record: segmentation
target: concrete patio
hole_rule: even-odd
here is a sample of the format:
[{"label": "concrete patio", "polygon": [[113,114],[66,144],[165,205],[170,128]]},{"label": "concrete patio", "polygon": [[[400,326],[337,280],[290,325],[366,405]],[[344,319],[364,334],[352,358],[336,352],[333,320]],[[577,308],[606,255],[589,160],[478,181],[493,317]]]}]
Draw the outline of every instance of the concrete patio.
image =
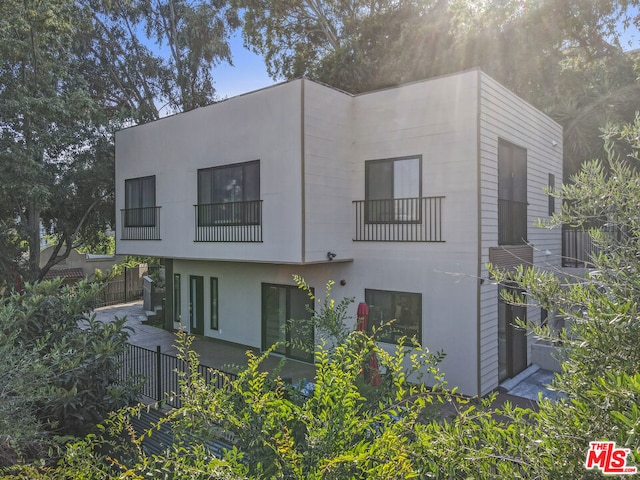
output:
[{"label": "concrete patio", "polygon": [[[127,325],[133,329],[129,340],[132,344],[155,351],[159,345],[163,354],[177,355],[176,334],[146,323],[147,318],[141,300],[130,303],[95,309],[96,319],[105,322],[113,321],[114,317],[127,317]],[[553,379],[553,373],[542,369],[534,365],[509,381],[504,383],[497,396],[495,407],[501,406],[504,402],[508,401],[515,405],[527,408],[537,408],[538,392],[542,392],[543,397],[555,399],[557,394],[546,386]],[[246,366],[247,361],[246,351],[252,351],[259,355],[259,350],[244,346],[203,337],[195,337],[191,347],[199,355],[201,365],[228,371],[235,371],[237,366]],[[262,363],[262,369],[270,371],[276,368],[280,363],[284,362],[280,375],[284,378],[290,378],[294,383],[303,379],[312,380],[315,373],[315,366],[306,363],[284,358],[277,355],[272,355]]]},{"label": "concrete patio", "polygon": [[[153,350],[160,346],[162,354],[177,355],[176,342],[177,338],[174,333],[146,323],[147,318],[141,301],[130,303],[99,308],[95,310],[96,318],[101,321],[106,322],[112,321],[116,317],[126,316],[127,320],[126,325],[133,329],[129,342],[137,346]],[[210,367],[226,371],[235,371],[237,366],[246,366],[247,360],[246,352],[250,350],[257,354],[261,354],[258,349],[230,343],[204,337],[196,337],[192,344],[192,349],[199,355],[201,364]],[[271,371],[276,368],[280,362],[284,362],[281,372],[282,378],[290,378],[294,383],[303,379],[312,380],[315,374],[315,366],[306,363],[284,358],[277,355],[272,355],[262,363],[263,369]]]}]

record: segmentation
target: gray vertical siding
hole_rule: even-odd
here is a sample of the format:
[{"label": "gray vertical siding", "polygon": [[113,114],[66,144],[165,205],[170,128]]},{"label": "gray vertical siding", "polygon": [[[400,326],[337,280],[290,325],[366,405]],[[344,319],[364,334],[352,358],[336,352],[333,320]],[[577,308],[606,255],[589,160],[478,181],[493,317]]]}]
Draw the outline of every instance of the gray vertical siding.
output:
[{"label": "gray vertical siding", "polygon": [[[559,187],[562,177],[562,128],[547,116],[484,74],[480,72],[480,137],[479,148],[481,183],[481,250],[482,278],[489,278],[485,266],[489,259],[489,248],[498,246],[498,228],[497,205],[498,196],[497,171],[498,138],[503,139],[527,149],[528,240],[533,246],[534,263],[543,267],[561,268],[561,231],[541,229],[534,226],[536,220],[548,216],[548,200],[544,190],[548,183],[548,173],[556,176],[556,186]],[[497,286],[486,280],[481,287],[480,304],[480,368],[481,392],[485,394],[498,386],[497,303]],[[528,308],[528,319],[539,320],[540,308]],[[529,344],[536,340],[530,335]]]}]

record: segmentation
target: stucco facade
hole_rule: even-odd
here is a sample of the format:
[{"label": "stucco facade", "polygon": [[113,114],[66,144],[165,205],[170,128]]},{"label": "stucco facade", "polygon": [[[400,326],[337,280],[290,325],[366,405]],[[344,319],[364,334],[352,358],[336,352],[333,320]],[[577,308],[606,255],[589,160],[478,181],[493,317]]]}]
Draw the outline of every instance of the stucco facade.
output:
[{"label": "stucco facade", "polygon": [[[442,367],[449,383],[468,395],[484,394],[498,386],[498,294],[485,269],[491,248],[510,248],[498,239],[498,144],[507,142],[526,152],[526,231],[535,263],[560,264],[560,232],[536,229],[533,222],[548,215],[548,198],[543,191],[552,175],[560,185],[562,177],[561,127],[479,71],[475,70],[354,96],[302,78],[226,100],[221,103],[118,132],[116,142],[117,253],[155,256],[167,259],[168,313],[192,331],[193,301],[205,323],[195,333],[254,347],[265,347],[270,301],[289,306],[294,273],[302,276],[319,294],[328,280],[335,280],[334,297],[354,297],[353,316],[358,303],[367,299],[393,307],[376,311],[408,316],[407,329],[432,350],[443,350],[447,355]],[[233,177],[238,195],[213,202],[205,206],[203,190]],[[153,196],[139,193],[142,184],[138,179],[153,179]],[[135,214],[144,208],[153,213],[153,221],[140,222]],[[259,167],[259,188],[254,176]]]}]

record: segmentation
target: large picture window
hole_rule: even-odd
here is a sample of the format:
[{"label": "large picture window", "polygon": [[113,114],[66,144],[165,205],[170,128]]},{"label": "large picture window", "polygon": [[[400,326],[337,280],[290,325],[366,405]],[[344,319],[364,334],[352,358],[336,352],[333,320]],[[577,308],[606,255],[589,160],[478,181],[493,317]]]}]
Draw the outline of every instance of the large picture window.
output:
[{"label": "large picture window", "polygon": [[366,216],[366,223],[394,223],[406,222],[415,223],[421,221],[421,214],[419,198],[421,197],[421,156],[395,158],[366,161],[365,166],[365,197],[367,205]]},{"label": "large picture window", "polygon": [[156,204],[155,175],[125,180],[125,206],[124,227],[154,227],[156,222],[155,208]]},{"label": "large picture window", "polygon": [[422,295],[417,293],[365,289],[365,300],[369,307],[368,331],[371,332],[373,327],[379,328],[391,320],[395,320],[391,325],[383,328],[378,335],[378,339],[383,342],[396,343],[401,336],[415,337],[418,341],[422,342]]},{"label": "large picture window", "polygon": [[198,226],[227,225],[254,225],[260,223],[260,162],[255,161],[198,170]]}]

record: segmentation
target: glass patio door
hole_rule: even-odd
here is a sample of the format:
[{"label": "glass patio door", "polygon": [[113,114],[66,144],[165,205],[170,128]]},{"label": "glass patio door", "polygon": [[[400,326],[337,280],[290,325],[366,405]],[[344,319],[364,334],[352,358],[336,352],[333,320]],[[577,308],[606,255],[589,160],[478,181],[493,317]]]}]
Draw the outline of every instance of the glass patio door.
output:
[{"label": "glass patio door", "polygon": [[[516,325],[516,318],[526,322],[526,307],[517,305],[512,305],[504,301],[501,294],[502,286],[499,291],[498,308],[498,344],[499,380],[500,382],[516,375],[522,371],[527,367],[527,343],[526,330]],[[503,287],[515,292],[515,289]]]},{"label": "glass patio door", "polygon": [[262,349],[264,350],[279,342],[276,352],[291,358],[309,362],[313,362],[314,334],[313,329],[309,322],[305,322],[301,320],[310,320],[311,314],[306,307],[313,307],[306,293],[295,286],[268,284],[262,284]]},{"label": "glass patio door", "polygon": [[204,335],[204,301],[203,276],[190,276],[189,285],[190,311],[190,333],[197,335]]}]

